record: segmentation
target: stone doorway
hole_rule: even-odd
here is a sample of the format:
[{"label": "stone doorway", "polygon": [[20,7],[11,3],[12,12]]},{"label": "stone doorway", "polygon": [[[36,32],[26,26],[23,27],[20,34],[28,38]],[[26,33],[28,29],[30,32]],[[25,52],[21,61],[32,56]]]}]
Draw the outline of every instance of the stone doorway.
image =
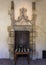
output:
[{"label": "stone doorway", "polygon": [[[11,5],[11,14],[10,12],[11,20],[11,26],[8,27],[9,37],[9,49],[11,59],[14,55],[13,56],[14,45],[15,41],[14,43],[15,39],[15,31],[29,31],[30,33],[29,37],[30,35],[29,41],[30,45],[30,49],[31,48],[33,52],[34,53],[36,49],[35,45],[36,37],[36,30],[35,25],[36,27],[35,22],[36,18],[35,9],[33,6],[35,6],[35,2],[32,3],[33,10],[32,8],[33,12],[32,17],[32,20],[29,20],[27,14],[26,15],[27,9],[25,8],[21,8],[20,11],[20,15],[16,21],[14,18],[14,2],[12,0]],[[33,55],[35,54],[31,54]]]}]

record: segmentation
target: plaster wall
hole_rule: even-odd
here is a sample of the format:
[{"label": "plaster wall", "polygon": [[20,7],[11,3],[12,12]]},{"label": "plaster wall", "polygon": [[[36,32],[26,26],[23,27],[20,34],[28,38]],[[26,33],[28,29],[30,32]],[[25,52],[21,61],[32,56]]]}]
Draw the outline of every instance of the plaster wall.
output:
[{"label": "plaster wall", "polygon": [[[45,8],[46,4],[46,0],[37,0],[36,3],[37,17],[36,24],[37,28],[36,26],[37,31],[36,44],[36,56],[34,57],[38,58],[42,58],[42,50],[46,50],[46,6]],[[0,58],[9,58],[9,54],[8,41],[8,33],[7,28],[10,24],[11,25],[10,15],[9,17],[8,12],[9,9],[10,11],[10,6],[11,0],[0,0]],[[27,16],[28,14],[30,21],[32,17],[32,15],[31,17],[32,13],[31,7],[32,9],[31,4],[32,1],[30,0],[22,0],[24,1],[20,0],[14,0],[15,4],[15,10],[16,8],[15,14],[16,18],[15,16],[16,20],[19,14],[19,10],[21,7],[24,7],[28,9],[28,11]],[[30,1],[31,1],[31,2],[30,3]],[[23,5],[24,5],[25,6],[23,6]],[[18,14],[17,15],[17,13],[18,13]]]}]

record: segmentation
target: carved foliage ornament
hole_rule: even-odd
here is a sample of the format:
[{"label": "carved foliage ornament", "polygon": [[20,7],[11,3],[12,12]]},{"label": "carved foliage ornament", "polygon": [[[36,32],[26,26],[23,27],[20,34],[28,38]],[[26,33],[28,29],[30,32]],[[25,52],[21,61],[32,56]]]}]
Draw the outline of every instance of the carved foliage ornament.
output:
[{"label": "carved foliage ornament", "polygon": [[28,21],[27,10],[26,8],[22,8],[21,10],[20,8],[20,17],[19,15],[18,20],[15,20],[14,25],[32,25],[31,21],[29,19]]}]

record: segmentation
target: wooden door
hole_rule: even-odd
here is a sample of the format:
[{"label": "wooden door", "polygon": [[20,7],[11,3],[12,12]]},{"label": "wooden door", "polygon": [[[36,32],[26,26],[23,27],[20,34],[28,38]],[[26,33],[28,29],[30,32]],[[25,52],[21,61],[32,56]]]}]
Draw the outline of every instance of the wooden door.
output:
[{"label": "wooden door", "polygon": [[28,47],[29,45],[29,31],[15,31],[15,46],[16,48],[21,47]]}]

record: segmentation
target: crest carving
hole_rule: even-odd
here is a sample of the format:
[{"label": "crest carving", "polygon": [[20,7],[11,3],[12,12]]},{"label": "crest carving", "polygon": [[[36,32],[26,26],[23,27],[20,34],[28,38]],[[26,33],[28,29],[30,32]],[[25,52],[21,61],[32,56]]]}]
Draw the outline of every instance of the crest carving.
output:
[{"label": "crest carving", "polygon": [[26,8],[22,8],[21,10],[20,8],[20,17],[19,15],[18,20],[15,20],[15,24],[13,25],[32,25],[30,20],[28,20],[27,11],[27,9]]}]

